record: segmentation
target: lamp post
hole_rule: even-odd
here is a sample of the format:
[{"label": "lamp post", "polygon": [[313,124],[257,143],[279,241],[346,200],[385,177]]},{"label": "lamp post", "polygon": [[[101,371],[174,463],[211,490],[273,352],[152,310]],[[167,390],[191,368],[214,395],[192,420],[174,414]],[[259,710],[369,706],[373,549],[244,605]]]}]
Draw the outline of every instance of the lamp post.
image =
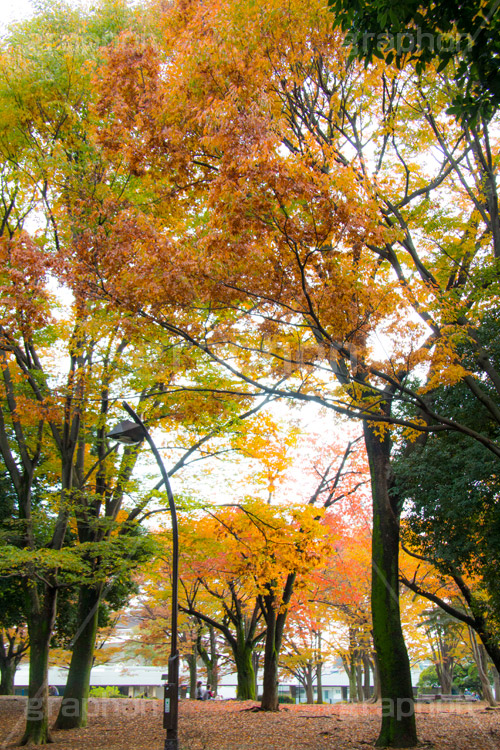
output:
[{"label": "lamp post", "polygon": [[166,730],[164,750],[178,750],[178,698],[179,676],[178,627],[178,568],[179,552],[177,514],[172,490],[166,469],[156,446],[145,425],[136,413],[127,403],[123,402],[123,408],[129,414],[133,421],[127,420],[121,422],[108,434],[108,438],[113,438],[117,441],[127,444],[139,443],[144,439],[148,442],[160,470],[166,489],[172,523],[173,552],[172,557],[172,604],[171,627],[171,648],[168,663],[167,683],[164,688],[164,695],[163,726]]}]

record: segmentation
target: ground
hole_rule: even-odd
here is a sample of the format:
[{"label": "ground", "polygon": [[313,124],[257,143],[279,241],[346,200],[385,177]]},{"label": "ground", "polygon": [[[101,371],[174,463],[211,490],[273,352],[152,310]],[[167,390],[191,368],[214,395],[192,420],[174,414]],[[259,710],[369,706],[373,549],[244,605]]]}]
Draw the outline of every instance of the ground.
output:
[{"label": "ground", "polygon": [[[179,747],[188,750],[372,750],[378,733],[381,708],[376,706],[338,704],[322,706],[283,706],[278,714],[249,711],[257,704],[228,701],[181,701],[179,716]],[[85,730],[55,731],[51,748],[65,750],[162,750],[165,734],[162,725],[162,701],[142,699],[92,699],[89,708],[89,725]],[[420,746],[429,750],[500,750],[500,710],[487,710],[483,703],[462,705],[444,704],[440,706],[419,704],[416,708]],[[22,735],[26,698],[0,697],[0,746],[3,750],[16,747]],[[50,698],[51,712],[54,718],[61,698]]]}]

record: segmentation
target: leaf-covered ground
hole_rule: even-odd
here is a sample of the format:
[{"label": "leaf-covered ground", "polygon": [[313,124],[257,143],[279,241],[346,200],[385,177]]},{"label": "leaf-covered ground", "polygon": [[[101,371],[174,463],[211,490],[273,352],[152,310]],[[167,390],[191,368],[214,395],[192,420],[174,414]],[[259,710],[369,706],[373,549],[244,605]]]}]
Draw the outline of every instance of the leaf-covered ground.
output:
[{"label": "leaf-covered ground", "polygon": [[[331,750],[372,750],[379,728],[380,707],[342,704],[323,706],[285,706],[276,714],[253,712],[249,709],[256,704],[227,701],[193,702],[184,700],[180,705],[179,725],[181,750]],[[65,750],[162,750],[165,733],[162,726],[161,700],[92,699],[89,709],[89,725],[86,729],[54,732],[51,748]],[[418,705],[416,710],[421,747],[437,750],[500,750],[500,710],[488,711],[483,704],[446,705]],[[2,749],[15,747],[22,735],[25,698],[1,697],[0,702],[0,745]],[[60,699],[51,697],[51,710],[55,716]]]}]

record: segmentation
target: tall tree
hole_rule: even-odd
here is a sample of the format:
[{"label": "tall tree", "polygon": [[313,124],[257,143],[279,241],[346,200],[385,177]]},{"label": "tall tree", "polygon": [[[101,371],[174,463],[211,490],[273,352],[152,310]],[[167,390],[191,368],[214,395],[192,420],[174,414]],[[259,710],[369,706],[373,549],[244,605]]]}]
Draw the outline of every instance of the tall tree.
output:
[{"label": "tall tree", "polygon": [[[72,468],[80,425],[85,361],[79,349],[79,327],[76,323],[69,341],[70,365],[59,413],[51,400],[46,375],[37,353],[36,338],[49,335],[50,320],[47,315],[43,285],[44,265],[38,249],[24,237],[6,244],[2,304],[9,312],[3,316],[0,346],[3,376],[2,399],[0,415],[0,449],[16,498],[12,525],[4,542],[2,566],[7,573],[17,572],[30,582],[26,587],[26,613],[30,642],[30,664],[29,709],[24,742],[44,743],[48,738],[47,689],[47,673],[49,646],[56,610],[57,591],[60,580],[59,571],[71,576],[84,574],[85,566],[79,556],[63,550],[70,513],[72,490]],[[59,490],[48,492],[45,500],[47,511],[43,524],[33,501],[33,485],[36,475],[42,472]],[[57,478],[57,468],[49,464],[54,453],[59,457],[61,470]],[[18,273],[24,273],[26,281],[24,288],[18,289]],[[26,319],[26,305],[34,312]],[[48,444],[47,431],[54,442],[53,447]],[[32,326],[38,323],[39,329],[35,337]]]},{"label": "tall tree", "polygon": [[[8,578],[0,577],[0,695],[10,695],[14,693],[14,680],[16,669],[29,647],[29,641],[27,633],[23,591],[19,581],[14,578]],[[7,536],[13,520],[16,497],[7,474],[0,474],[0,539],[2,543]]]},{"label": "tall tree", "polygon": [[264,679],[262,705],[263,710],[278,710],[277,680],[279,655],[286,621],[296,583],[321,562],[325,547],[324,532],[315,517],[317,510],[296,508],[275,508],[261,502],[247,500],[239,505],[205,508],[206,517],[197,519],[195,528],[193,519],[185,518],[183,543],[183,568],[181,572],[182,610],[214,628],[223,635],[232,651],[238,677],[237,695],[241,699],[255,698],[255,678],[251,654],[257,643],[264,640]]},{"label": "tall tree", "polygon": [[[450,609],[450,613],[467,623],[481,638],[494,663],[498,665],[498,632],[500,617],[496,572],[499,525],[497,503],[496,458],[481,445],[466,436],[443,435],[422,438],[412,445],[402,445],[394,463],[399,497],[407,503],[403,536],[406,550],[413,555],[414,571],[403,571],[402,581],[414,591],[425,592],[434,597],[434,603],[444,602]],[[436,388],[431,398],[441,407],[445,405],[450,414],[459,414],[462,421],[494,437],[498,434],[498,424],[463,384]],[[498,362],[497,328],[499,316],[494,312],[483,319],[481,333],[493,362]],[[461,346],[464,360],[474,373],[474,359],[468,352],[470,345],[464,342]],[[485,385],[489,397],[494,397],[492,388]],[[437,574],[428,575],[432,565]],[[453,597],[461,602],[458,607],[454,605]],[[439,591],[445,580],[449,586]]]},{"label": "tall tree", "polygon": [[[257,643],[263,640],[265,633],[255,591],[247,587],[245,577],[234,570],[235,543],[228,551],[217,534],[224,528],[208,516],[191,518],[187,516],[184,522],[182,513],[180,517],[181,544],[183,551],[180,574],[180,611],[211,628],[215,628],[224,638],[231,653],[237,673],[237,698],[241,700],[255,699],[255,677],[252,660],[252,653]],[[169,565],[170,555],[162,556],[161,565],[150,585],[153,602],[170,598],[170,574]]]},{"label": "tall tree", "polygon": [[[247,389],[317,402],[364,420],[374,496],[373,593],[374,638],[379,656],[383,698],[393,703],[412,700],[410,676],[399,620],[397,569],[400,504],[393,491],[391,431],[376,424],[400,424],[406,429],[461,430],[500,455],[496,441],[435,409],[423,389],[412,389],[408,376],[417,364],[428,368],[429,384],[461,380],[498,419],[497,405],[461,364],[455,345],[460,336],[471,336],[481,370],[498,391],[498,376],[477,332],[477,322],[494,301],[493,278],[500,234],[495,173],[496,146],[486,119],[462,125],[445,116],[450,103],[448,79],[430,69],[418,79],[409,67],[401,72],[376,66],[366,70],[346,59],[339,36],[331,31],[329,19],[321,8],[299,3],[261,8],[226,3],[211,9],[172,5],[164,16],[164,59],[160,50],[136,44],[129,35],[110,53],[98,114],[112,115],[99,136],[109,149],[125,137],[135,160],[157,175],[162,190],[161,171],[170,173],[170,207],[188,198],[198,204],[197,216],[176,213],[170,253],[185,277],[187,264],[205,262],[203,278],[193,276],[193,292],[165,281],[163,294],[143,300],[119,281],[123,266],[112,255],[112,278],[101,255],[98,273],[108,275],[107,292],[201,349],[243,379]],[[413,717],[398,719],[385,713],[379,744],[410,745],[416,741]],[[391,337],[391,352],[383,360],[371,346],[374,331]],[[160,247],[156,256],[140,258],[149,275],[161,280],[157,268],[165,253]],[[395,407],[398,401],[413,401],[419,416],[406,420]],[[269,383],[270,372],[288,378],[297,373],[296,388]],[[175,303],[190,311],[190,323],[169,314]],[[170,71],[168,92],[161,84],[161,59]],[[448,211],[450,191],[461,196]],[[265,361],[267,380],[258,377]],[[141,140],[134,137],[139,116]]]},{"label": "tall tree", "polygon": [[419,624],[424,628],[431,647],[432,657],[441,687],[442,693],[448,695],[452,694],[452,688],[454,671],[461,632],[461,624],[442,610],[434,609],[424,611],[425,619]]},{"label": "tall tree", "polygon": [[[264,9],[229,2],[206,9],[193,3],[170,6],[163,16],[158,47],[128,35],[110,51],[95,115],[100,145],[107,155],[124,154],[132,174],[154,190],[156,200],[147,206],[121,205],[114,218],[114,232],[103,233],[96,222],[78,236],[79,277],[97,270],[98,288],[196,347],[243,380],[245,394],[267,393],[315,402],[364,420],[374,494],[374,633],[380,664],[384,699],[411,701],[411,688],[399,621],[397,563],[400,506],[392,488],[390,431],[373,424],[399,424],[410,430],[462,430],[500,456],[495,439],[435,410],[422,389],[412,389],[408,376],[418,364],[428,369],[429,384],[462,380],[498,422],[497,405],[462,365],[456,350],[456,339],[468,335],[475,343],[475,360],[498,394],[500,380],[477,333],[478,321],[493,301],[500,233],[496,179],[496,146],[485,118],[460,126],[444,114],[450,103],[448,80],[430,70],[417,81],[409,68],[400,73],[377,66],[367,71],[346,59],[339,36],[331,31],[331,20],[322,7],[298,2],[284,7],[279,1]],[[385,715],[379,744],[411,744],[416,740],[413,719]],[[382,332],[393,340],[391,354],[382,359],[370,348],[374,335]],[[420,415],[405,420],[394,405],[409,399]],[[397,665],[386,652],[391,637],[401,657]],[[451,211],[442,211],[451,192],[458,196]]]},{"label": "tall tree", "polygon": [[8,579],[0,581],[0,603],[1,608],[0,623],[0,695],[14,695],[14,681],[15,673],[19,664],[28,651],[29,647],[29,642],[24,611],[24,597],[18,581]]},{"label": "tall tree", "polygon": [[[131,323],[108,314],[79,289],[77,273],[69,274],[68,258],[86,224],[103,226],[114,205],[106,207],[106,187],[119,182],[125,191],[131,174],[107,168],[89,142],[86,123],[91,95],[90,76],[99,56],[98,47],[135,20],[123,3],[105,3],[86,14],[64,7],[48,8],[33,20],[17,26],[2,44],[0,101],[3,113],[0,146],[5,165],[2,175],[3,213],[1,226],[4,273],[2,280],[2,352],[5,411],[0,423],[2,456],[16,491],[20,525],[25,524],[25,540],[17,530],[6,565],[16,565],[15,545],[29,549],[36,556],[39,548],[56,552],[66,546],[77,554],[47,560],[49,574],[43,577],[32,563],[19,561],[18,572],[37,582],[27,588],[31,598],[28,619],[31,642],[31,703],[25,739],[41,744],[48,740],[46,686],[47,655],[55,614],[58,588],[72,584],[76,571],[80,572],[79,613],[67,686],[57,723],[60,728],[86,724],[86,700],[100,601],[109,579],[118,577],[140,557],[141,539],[134,532],[148,498],[129,511],[117,534],[117,520],[137,455],[135,450],[126,451],[121,461],[115,461],[105,437],[114,387],[132,386],[144,398],[149,385],[142,380],[148,344],[143,338],[140,358]],[[35,475],[48,468],[45,485],[62,486],[60,507],[51,501],[46,527],[40,535],[40,519],[33,511],[30,494]],[[62,284],[71,282],[70,333],[49,314],[48,274]],[[22,228],[27,214],[34,209],[47,220],[46,230],[31,238]],[[56,346],[68,348],[70,366],[66,384],[53,357]],[[156,392],[162,388],[159,378],[169,378],[171,370],[158,368],[153,380]],[[63,573],[65,566],[74,577],[66,580]]]},{"label": "tall tree", "polygon": [[498,38],[500,18],[498,4],[494,1],[469,0],[469,2],[425,3],[415,0],[398,5],[390,4],[384,0],[369,2],[357,0],[328,0],[335,22],[346,31],[353,55],[368,62],[381,57],[389,64],[394,61],[399,68],[407,62],[417,60],[417,72],[437,60],[439,70],[450,64],[456,84],[454,103],[449,110],[465,118],[490,117],[500,103],[500,78],[498,72],[500,49]]}]

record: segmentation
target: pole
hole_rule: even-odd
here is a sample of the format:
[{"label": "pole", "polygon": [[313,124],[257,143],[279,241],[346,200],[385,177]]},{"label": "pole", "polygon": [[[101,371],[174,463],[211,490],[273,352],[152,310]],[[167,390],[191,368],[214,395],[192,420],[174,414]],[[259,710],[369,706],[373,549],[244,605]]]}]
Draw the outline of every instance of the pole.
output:
[{"label": "pole", "polygon": [[162,459],[152,438],[143,422],[135,412],[127,403],[123,402],[123,408],[128,413],[135,423],[141,426],[144,436],[152,451],[159,468],[166,488],[172,525],[172,540],[173,544],[172,565],[172,604],[171,627],[171,647],[168,665],[168,683],[165,687],[163,725],[167,729],[164,750],[178,750],[178,697],[179,675],[178,628],[178,578],[179,550],[177,512],[168,475]]}]

